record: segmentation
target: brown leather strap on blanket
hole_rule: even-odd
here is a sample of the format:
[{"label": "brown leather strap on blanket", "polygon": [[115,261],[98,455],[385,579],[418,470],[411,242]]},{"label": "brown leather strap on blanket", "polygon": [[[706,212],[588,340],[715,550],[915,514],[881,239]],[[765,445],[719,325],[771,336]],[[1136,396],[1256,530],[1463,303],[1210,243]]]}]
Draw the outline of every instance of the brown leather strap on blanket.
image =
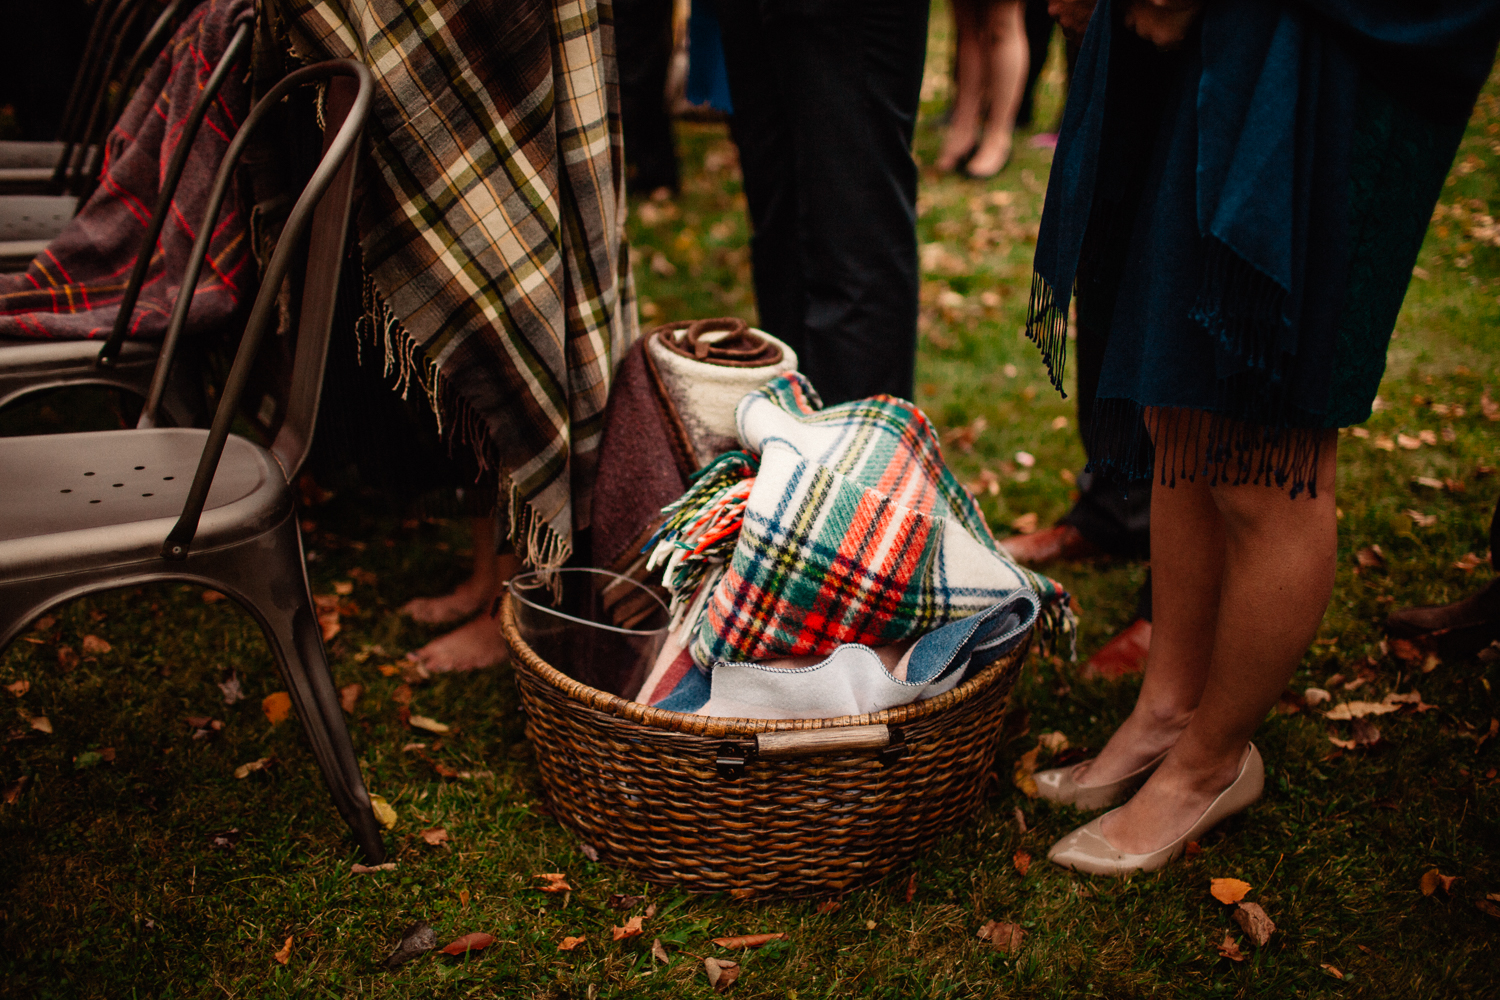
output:
[{"label": "brown leather strap on blanket", "polygon": [[[654,336],[675,353],[711,364],[728,367],[764,367],[777,364],[782,358],[782,351],[779,345],[749,328],[743,320],[731,317],[673,322],[657,328],[648,336]],[[679,336],[677,332],[686,330],[685,335]]]}]

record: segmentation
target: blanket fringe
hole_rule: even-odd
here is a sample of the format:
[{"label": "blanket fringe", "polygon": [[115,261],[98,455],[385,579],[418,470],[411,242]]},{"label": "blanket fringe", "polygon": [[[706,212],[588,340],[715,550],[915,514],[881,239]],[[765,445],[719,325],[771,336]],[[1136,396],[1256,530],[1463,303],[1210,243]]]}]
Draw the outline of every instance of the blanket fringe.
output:
[{"label": "blanket fringe", "polygon": [[666,519],[642,550],[649,550],[648,571],[664,565],[663,582],[671,595],[671,631],[675,633],[685,620],[697,622],[706,608],[708,594],[732,556],[739,538],[746,504],[758,470],[758,460],[748,452],[726,452],[695,474],[693,483],[683,495],[663,509]]},{"label": "blanket fringe", "polygon": [[1288,297],[1287,291],[1212,236],[1202,239],[1203,273],[1197,299],[1189,316],[1208,330],[1228,354],[1249,368],[1279,378],[1279,336],[1288,326],[1284,313]]}]

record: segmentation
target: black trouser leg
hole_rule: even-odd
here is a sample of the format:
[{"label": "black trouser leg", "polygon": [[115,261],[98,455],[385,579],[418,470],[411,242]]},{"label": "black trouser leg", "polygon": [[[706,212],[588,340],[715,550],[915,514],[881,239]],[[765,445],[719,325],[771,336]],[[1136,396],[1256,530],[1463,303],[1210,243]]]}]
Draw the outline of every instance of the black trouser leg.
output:
[{"label": "black trouser leg", "polygon": [[884,392],[908,398],[912,395],[919,279],[915,230],[917,168],[910,154],[925,53],[927,5],[919,0],[806,0],[756,4],[743,0],[725,0],[719,4],[733,107],[732,131],[739,148],[753,231],[752,255],[761,325],[796,349],[802,369],[828,404]]},{"label": "black trouser leg", "polygon": [[1033,124],[1034,110],[1034,90],[1046,63],[1054,26],[1054,22],[1047,10],[1049,0],[1026,0],[1024,23],[1029,48],[1029,68],[1022,99],[1018,109],[1016,124],[1020,127],[1027,127]]},{"label": "black trouser leg", "polygon": [[647,193],[663,186],[678,191],[679,175],[672,124],[665,93],[673,50],[672,0],[616,0],[614,6],[616,47],[620,81],[621,124],[627,168],[627,189],[633,193]]}]

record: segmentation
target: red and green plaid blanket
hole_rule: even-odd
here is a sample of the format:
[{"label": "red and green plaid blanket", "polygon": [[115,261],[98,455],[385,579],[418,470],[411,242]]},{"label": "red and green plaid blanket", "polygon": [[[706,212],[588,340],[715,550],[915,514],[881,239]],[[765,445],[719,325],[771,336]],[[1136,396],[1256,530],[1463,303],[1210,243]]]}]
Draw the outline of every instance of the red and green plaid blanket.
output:
[{"label": "red and green plaid blanket", "polygon": [[[107,138],[100,184],[70,224],[23,273],[0,275],[0,336],[55,339],[104,338],[113,327],[121,298],[186,118],[239,24],[254,19],[255,0],[210,0],[192,12],[159,56]],[[230,142],[249,109],[249,89],[245,71],[228,75],[195,138],[130,323],[131,336],[160,338],[164,334],[217,171]],[[191,304],[185,332],[191,334],[215,330],[256,290],[256,273],[248,247],[245,215],[233,196],[225,202]]]},{"label": "red and green plaid blanket", "polygon": [[883,395],[822,409],[810,383],[795,371],[746,396],[737,409],[739,437],[747,452],[728,453],[706,469],[688,493],[672,506],[652,558],[666,564],[665,576],[678,618],[698,621],[691,648],[696,664],[826,654],[845,642],[877,647],[916,637],[1005,601],[1021,590],[1038,594],[1049,630],[1072,625],[1067,596],[1056,582],[1017,565],[995,541],[977,505],[943,462],[937,435],[921,411],[906,401]]},{"label": "red and green plaid blanket", "polygon": [[623,226],[626,208],[611,0],[284,0],[293,49],[306,58],[352,57],[366,62],[377,80],[359,238],[390,356],[426,388],[447,433],[472,443],[485,473],[508,478],[512,540],[529,563],[544,567],[559,565],[572,550],[572,531],[590,525],[590,498],[605,407],[615,366],[638,333]]}]

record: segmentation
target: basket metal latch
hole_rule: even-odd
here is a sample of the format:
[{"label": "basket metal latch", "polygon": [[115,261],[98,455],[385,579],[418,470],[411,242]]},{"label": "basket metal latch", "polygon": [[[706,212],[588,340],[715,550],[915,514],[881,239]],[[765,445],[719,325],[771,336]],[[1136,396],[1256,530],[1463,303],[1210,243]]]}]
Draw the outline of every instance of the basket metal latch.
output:
[{"label": "basket metal latch", "polygon": [[716,760],[716,766],[719,776],[726,780],[737,780],[744,777],[746,765],[757,754],[757,744],[752,741],[723,741],[719,747]]}]

